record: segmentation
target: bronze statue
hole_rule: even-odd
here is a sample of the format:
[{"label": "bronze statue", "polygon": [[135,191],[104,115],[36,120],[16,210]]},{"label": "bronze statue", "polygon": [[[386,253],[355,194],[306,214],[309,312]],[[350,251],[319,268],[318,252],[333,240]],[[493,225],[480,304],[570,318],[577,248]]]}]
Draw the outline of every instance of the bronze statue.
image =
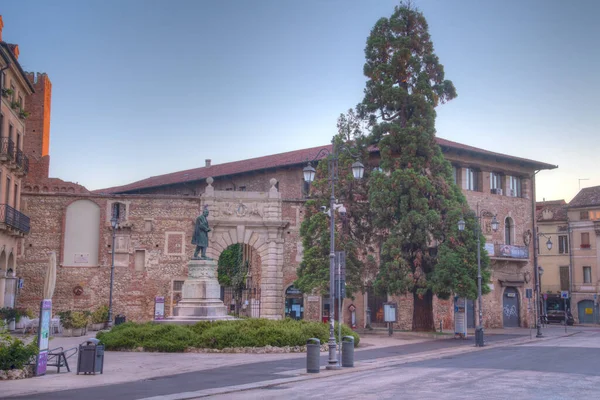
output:
[{"label": "bronze statue", "polygon": [[[209,212],[206,206],[202,214],[196,218],[194,233],[192,237],[192,244],[197,246],[196,247],[193,258],[191,259],[212,260],[206,256],[206,250],[208,246],[208,232],[211,231],[207,219]],[[198,252],[201,251],[201,257],[198,257]]]}]

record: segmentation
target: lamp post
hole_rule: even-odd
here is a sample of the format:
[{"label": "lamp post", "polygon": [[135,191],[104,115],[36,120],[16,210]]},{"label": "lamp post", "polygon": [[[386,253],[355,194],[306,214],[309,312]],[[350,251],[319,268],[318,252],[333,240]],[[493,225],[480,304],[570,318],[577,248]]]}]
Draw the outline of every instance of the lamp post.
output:
[{"label": "lamp post", "polygon": [[[341,209],[343,205],[335,203],[335,181],[338,179],[337,174],[339,151],[344,150],[354,158],[358,158],[346,147],[342,146],[336,146],[335,141],[332,141],[332,153],[326,148],[321,149],[314,158],[303,170],[304,180],[310,184],[314,179],[316,171],[311,162],[318,160],[321,155],[329,155],[328,165],[329,175],[329,182],[331,190],[329,209],[324,212],[330,216],[330,285],[329,289],[330,299],[330,335],[328,344],[329,350],[329,357],[327,369],[339,369],[338,362],[336,355],[336,340],[334,334],[334,322],[333,313],[335,302],[335,222],[334,214],[336,209]],[[352,170],[354,179],[361,179],[364,172],[364,165],[358,161],[352,163]]]},{"label": "lamp post", "polygon": [[534,257],[535,263],[536,285],[536,307],[537,311],[536,332],[536,338],[540,338],[543,337],[541,326],[541,315],[540,304],[541,306],[540,298],[541,294],[540,285],[541,275],[543,271],[539,265],[538,261],[537,252],[539,248],[539,238],[542,236],[548,239],[546,243],[546,246],[549,251],[552,249],[553,244],[550,237],[539,231],[536,235],[536,239],[534,242]]},{"label": "lamp post", "polygon": [[[480,225],[479,202],[477,205],[477,216],[476,214],[477,225],[475,231],[477,238],[477,245],[478,283],[478,325],[476,328],[475,338],[477,347],[484,347],[484,341],[483,319],[482,304],[482,284],[481,265],[480,242],[481,229]],[[493,231],[495,232],[499,229],[499,224],[494,214],[491,224]],[[458,227],[459,231],[464,231],[466,224],[462,217],[458,222]]]},{"label": "lamp post", "polygon": [[115,251],[115,238],[116,230],[118,223],[118,219],[115,215],[111,219],[112,232],[111,261],[110,289],[109,296],[108,324],[108,328],[111,328],[113,325],[113,310],[112,305],[113,295],[114,275],[114,271],[115,263],[114,265]]}]

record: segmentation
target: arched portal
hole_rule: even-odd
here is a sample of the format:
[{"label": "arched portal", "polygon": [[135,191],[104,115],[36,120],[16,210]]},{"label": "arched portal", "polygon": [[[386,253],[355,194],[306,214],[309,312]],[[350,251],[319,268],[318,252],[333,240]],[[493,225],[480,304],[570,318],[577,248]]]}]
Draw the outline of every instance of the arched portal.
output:
[{"label": "arched portal", "polygon": [[260,311],[261,289],[260,285],[261,279],[261,261],[260,257],[254,248],[247,244],[241,243],[237,243],[229,246],[221,252],[218,261],[217,277],[221,288],[221,299],[228,308],[229,314],[233,314],[237,317],[241,316],[257,318],[261,316]]},{"label": "arched portal", "polygon": [[284,305],[283,288],[283,263],[284,245],[283,232],[288,223],[282,220],[282,203],[280,194],[277,189],[275,179],[270,179],[271,187],[269,192],[254,192],[216,191],[212,186],[213,178],[207,178],[208,185],[202,197],[201,209],[207,208],[209,212],[208,220],[211,230],[209,234],[209,246],[207,250],[207,256],[218,260],[222,252],[235,243],[247,245],[246,249],[251,249],[253,258],[259,259],[260,268],[252,272],[252,286],[260,290],[260,317],[279,319],[283,318]]}]

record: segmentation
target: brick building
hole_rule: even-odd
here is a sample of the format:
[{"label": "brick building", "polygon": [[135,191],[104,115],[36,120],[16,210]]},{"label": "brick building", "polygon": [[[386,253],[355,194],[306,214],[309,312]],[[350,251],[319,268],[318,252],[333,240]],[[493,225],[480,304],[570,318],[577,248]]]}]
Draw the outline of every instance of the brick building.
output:
[{"label": "brick building", "polygon": [[583,189],[569,202],[568,211],[569,230],[571,249],[571,269],[570,306],[576,322],[583,323],[591,323],[598,319],[597,297],[599,292],[600,269],[600,185]]},{"label": "brick building", "polygon": [[18,245],[19,239],[29,232],[29,219],[21,210],[21,193],[23,177],[27,175],[29,161],[23,150],[26,137],[27,102],[34,89],[18,61],[19,53],[18,45],[8,43],[2,40],[3,19],[0,15],[0,88],[1,92],[0,103],[0,307],[13,307],[15,303],[15,296],[17,292],[18,273],[16,259],[21,249]]}]

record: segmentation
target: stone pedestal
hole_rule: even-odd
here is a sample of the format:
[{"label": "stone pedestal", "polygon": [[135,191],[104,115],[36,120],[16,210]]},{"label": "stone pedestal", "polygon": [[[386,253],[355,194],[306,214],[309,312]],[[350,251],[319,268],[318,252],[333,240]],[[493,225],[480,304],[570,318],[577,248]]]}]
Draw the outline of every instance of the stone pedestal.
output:
[{"label": "stone pedestal", "polygon": [[220,298],[220,286],[217,279],[217,262],[213,260],[190,260],[188,263],[188,277],[184,282],[182,289],[182,299],[174,309],[174,316],[165,320],[165,322],[193,323],[204,320],[228,320],[235,319],[227,314],[227,308]]}]

